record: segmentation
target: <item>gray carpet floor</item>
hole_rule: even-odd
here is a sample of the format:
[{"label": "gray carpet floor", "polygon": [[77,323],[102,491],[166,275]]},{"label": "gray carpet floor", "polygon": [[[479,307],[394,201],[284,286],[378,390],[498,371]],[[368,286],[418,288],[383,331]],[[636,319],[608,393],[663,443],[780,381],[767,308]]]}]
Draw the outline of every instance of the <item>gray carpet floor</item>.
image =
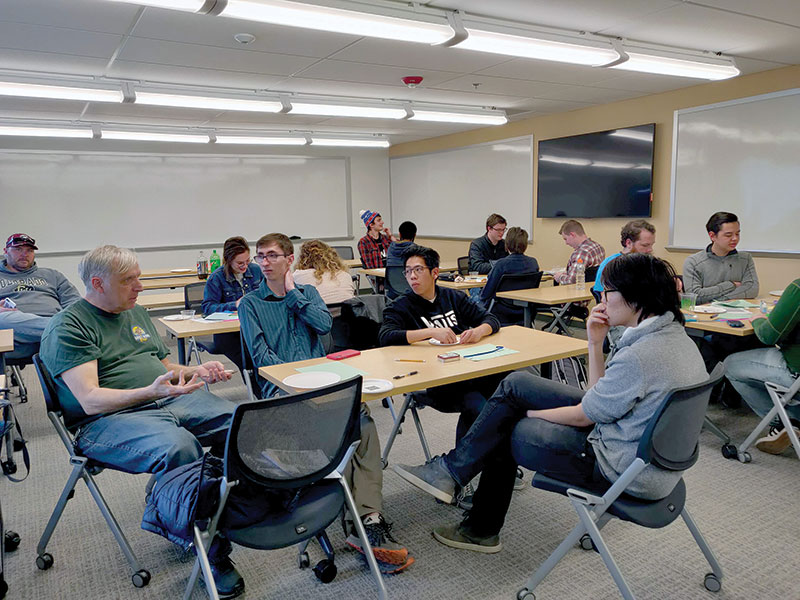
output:
[{"label": "gray carpet floor", "polygon": [[[638,598],[724,600],[765,598],[800,599],[797,538],[800,527],[800,462],[795,455],[770,456],[753,449],[753,462],[747,465],[721,457],[719,440],[709,433],[702,433],[700,461],[686,474],[689,508],[725,570],[722,590],[716,595],[703,589],[703,575],[710,570],[681,520],[662,530],[649,530],[613,521],[603,531],[609,546]],[[31,476],[21,484],[0,483],[4,523],[23,537],[20,548],[6,556],[5,570],[11,599],[157,599],[181,597],[194,559],[165,540],[139,528],[148,476],[134,476],[105,471],[96,480],[144,566],[152,572],[152,583],[140,590],[131,585],[127,564],[82,481],[69,504],[47,549],[54,557],[54,567],[44,572],[35,567],[36,544],[69,473],[67,454],[46,417],[42,396],[32,367],[23,371],[31,393],[29,403],[15,406],[27,438],[33,463]],[[433,526],[459,521],[460,510],[438,503],[401,480],[390,468],[383,473],[386,512],[398,539],[407,546],[417,562],[404,573],[385,578],[390,597],[429,599],[512,599],[524,582],[578,521],[567,499],[529,487],[515,494],[502,536],[503,551],[491,556],[441,546],[430,536]],[[246,599],[329,598],[352,600],[377,597],[375,585],[359,558],[345,547],[342,531],[336,524],[328,530],[337,553],[338,575],[332,584],[321,584],[310,571],[297,569],[295,548],[266,552],[235,547],[233,557],[247,584]],[[621,597],[598,555],[575,548],[537,589],[538,600],[613,599]],[[433,452],[448,451],[454,439],[455,417],[426,409],[420,413]],[[758,421],[747,411],[710,407],[710,416],[740,442]],[[394,445],[389,461],[416,464],[425,459],[410,419]],[[211,389],[237,402],[247,399],[242,381],[236,379]],[[376,402],[371,408],[383,441],[392,426],[389,411]],[[314,544],[310,548],[312,564],[324,556]],[[206,597],[200,587],[193,598]]]}]

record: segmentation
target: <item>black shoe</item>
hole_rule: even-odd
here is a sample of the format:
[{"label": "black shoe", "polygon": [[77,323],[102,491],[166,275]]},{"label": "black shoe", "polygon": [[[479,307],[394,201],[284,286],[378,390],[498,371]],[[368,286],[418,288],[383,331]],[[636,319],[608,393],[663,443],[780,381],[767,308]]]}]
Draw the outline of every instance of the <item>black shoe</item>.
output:
[{"label": "black shoe", "polygon": [[[218,595],[221,600],[231,599],[237,597],[243,593],[245,589],[244,581],[242,577],[236,569],[232,561],[228,556],[211,565],[211,570]],[[201,580],[205,586],[205,581],[202,577],[201,571]]]},{"label": "black shoe", "polygon": [[[393,526],[385,520],[381,514],[377,523],[364,524],[366,534],[374,555],[377,560],[383,563],[394,565],[403,565],[408,566],[409,555],[407,549],[395,539],[391,532]],[[354,528],[346,540],[347,545],[362,553],[364,552],[361,540]]]}]

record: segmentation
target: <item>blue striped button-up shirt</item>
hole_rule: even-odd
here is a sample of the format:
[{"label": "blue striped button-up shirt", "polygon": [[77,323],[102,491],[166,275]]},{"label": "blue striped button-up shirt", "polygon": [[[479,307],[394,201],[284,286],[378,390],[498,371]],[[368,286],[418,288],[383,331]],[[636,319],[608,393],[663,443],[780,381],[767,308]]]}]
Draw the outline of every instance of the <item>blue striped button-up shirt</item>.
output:
[{"label": "blue striped button-up shirt", "polygon": [[[264,280],[258,290],[244,296],[239,307],[241,333],[256,367],[265,366],[325,356],[320,337],[330,331],[332,324],[332,317],[316,289],[312,286],[297,285],[283,297],[275,295]],[[263,380],[261,388],[266,398],[272,395],[279,389],[273,384]]]}]

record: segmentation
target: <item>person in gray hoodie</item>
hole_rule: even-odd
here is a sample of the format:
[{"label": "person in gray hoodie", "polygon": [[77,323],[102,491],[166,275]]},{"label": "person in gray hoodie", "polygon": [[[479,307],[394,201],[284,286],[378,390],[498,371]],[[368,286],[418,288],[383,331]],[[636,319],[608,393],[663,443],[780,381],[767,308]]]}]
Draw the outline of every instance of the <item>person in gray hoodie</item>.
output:
[{"label": "person in gray hoodie", "polygon": [[14,329],[14,350],[5,355],[10,358],[24,358],[36,353],[44,330],[52,316],[82,298],[76,288],[57,270],[38,267],[35,261],[35,250],[39,250],[34,239],[26,234],[16,233],[8,237],[5,247],[5,257],[0,263],[0,329]]},{"label": "person in gray hoodie", "polygon": [[[510,503],[516,467],[511,448],[527,459],[523,466],[578,485],[610,486],[634,460],[641,435],[671,389],[701,383],[708,378],[700,354],[686,334],[671,265],[646,253],[619,256],[608,264],[602,274],[604,290],[587,321],[589,377],[588,391],[518,371],[505,378],[455,449],[421,466],[395,466],[395,471],[406,480],[446,503],[455,491],[481,472],[481,481],[474,497],[473,508],[461,523],[435,528],[433,534],[438,541],[451,547],[489,553],[501,551],[499,535]],[[666,498],[680,479],[681,471],[667,471],[650,464],[631,484],[626,493],[648,499]],[[610,326],[626,326],[614,357],[604,366],[602,344]],[[531,418],[524,438],[511,437],[515,427],[524,418]]]}]

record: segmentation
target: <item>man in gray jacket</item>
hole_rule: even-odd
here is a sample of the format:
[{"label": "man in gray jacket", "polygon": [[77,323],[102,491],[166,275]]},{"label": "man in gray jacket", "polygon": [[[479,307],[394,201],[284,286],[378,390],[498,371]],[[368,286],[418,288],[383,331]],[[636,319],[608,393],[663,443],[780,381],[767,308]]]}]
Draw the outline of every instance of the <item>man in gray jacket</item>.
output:
[{"label": "man in gray jacket", "polygon": [[711,242],[706,249],[688,257],[684,264],[683,280],[685,292],[697,294],[697,305],[717,300],[725,300],[743,298],[754,298],[758,295],[759,284],[753,260],[749,253],[736,251],[740,238],[740,227],[737,215],[727,212],[717,212],[710,217],[706,225]]},{"label": "man in gray jacket", "polygon": [[5,247],[5,257],[0,263],[0,329],[14,329],[14,350],[6,355],[11,358],[19,358],[31,356],[37,352],[42,333],[53,315],[80,299],[80,294],[61,272],[51,269],[38,267],[35,262],[36,241],[25,233],[15,233],[8,238]]}]

